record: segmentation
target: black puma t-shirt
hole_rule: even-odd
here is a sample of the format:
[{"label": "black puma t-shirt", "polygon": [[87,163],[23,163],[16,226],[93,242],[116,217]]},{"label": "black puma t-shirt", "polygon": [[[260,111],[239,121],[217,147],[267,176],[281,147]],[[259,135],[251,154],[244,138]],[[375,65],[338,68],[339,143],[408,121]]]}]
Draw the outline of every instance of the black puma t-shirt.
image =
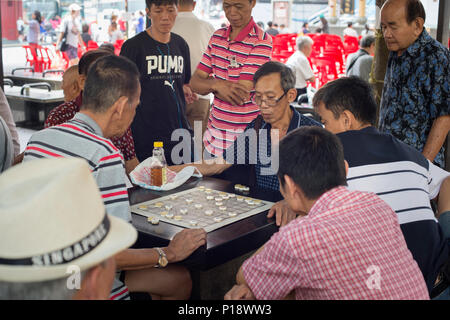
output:
[{"label": "black puma t-shirt", "polygon": [[152,155],[153,141],[163,141],[167,164],[172,164],[170,157],[172,148],[179,142],[171,142],[171,136],[173,131],[180,128],[191,130],[186,117],[183,85],[189,83],[191,74],[189,47],[185,40],[177,34],[171,33],[170,42],[166,44],[156,41],[151,37],[144,31],[124,42],[120,55],[128,58],[136,64],[140,72],[141,93],[140,104],[136,110],[136,114],[131,127],[135,145],[136,154],[139,161],[143,161]]}]

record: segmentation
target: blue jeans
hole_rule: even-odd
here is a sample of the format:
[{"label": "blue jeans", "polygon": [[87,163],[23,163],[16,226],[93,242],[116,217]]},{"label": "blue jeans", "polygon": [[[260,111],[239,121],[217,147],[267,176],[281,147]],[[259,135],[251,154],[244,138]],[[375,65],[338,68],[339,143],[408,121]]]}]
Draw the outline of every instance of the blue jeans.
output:
[{"label": "blue jeans", "polygon": [[447,242],[450,248],[450,211],[446,211],[441,214],[438,220],[438,221],[440,225],[444,236],[447,240]]},{"label": "blue jeans", "polygon": [[443,292],[436,297],[431,300],[450,300],[450,287],[447,287]]}]

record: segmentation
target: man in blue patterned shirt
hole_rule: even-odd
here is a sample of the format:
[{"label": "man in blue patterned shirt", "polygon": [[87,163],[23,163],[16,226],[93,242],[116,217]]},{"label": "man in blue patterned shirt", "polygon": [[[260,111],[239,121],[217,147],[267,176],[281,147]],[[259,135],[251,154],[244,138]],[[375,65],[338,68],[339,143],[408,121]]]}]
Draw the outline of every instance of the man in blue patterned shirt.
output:
[{"label": "man in blue patterned shirt", "polygon": [[[278,166],[278,145],[280,140],[289,132],[301,126],[322,126],[318,122],[300,114],[290,104],[295,100],[297,93],[295,86],[295,76],[290,68],[279,62],[271,61],[261,66],[254,75],[255,93],[253,101],[260,109],[261,114],[248,124],[244,132],[240,134],[231,146],[225,150],[222,157],[213,159],[211,163],[206,160],[200,164],[194,164],[202,174],[207,176],[220,174],[233,166],[250,166],[250,170],[246,171],[247,175],[252,176],[253,171],[254,181],[249,181],[250,184],[254,183],[256,187],[268,190],[279,191],[279,184],[277,176]],[[186,165],[172,167],[171,169],[177,171]]]},{"label": "man in blue patterned shirt", "polygon": [[381,9],[381,26],[387,47],[390,52],[381,102],[379,124],[381,131],[391,134],[400,140],[416,148],[428,159],[441,167],[445,165],[443,145],[450,129],[449,101],[450,57],[449,50],[432,38],[423,27],[425,20],[425,12],[420,0],[388,0]]}]

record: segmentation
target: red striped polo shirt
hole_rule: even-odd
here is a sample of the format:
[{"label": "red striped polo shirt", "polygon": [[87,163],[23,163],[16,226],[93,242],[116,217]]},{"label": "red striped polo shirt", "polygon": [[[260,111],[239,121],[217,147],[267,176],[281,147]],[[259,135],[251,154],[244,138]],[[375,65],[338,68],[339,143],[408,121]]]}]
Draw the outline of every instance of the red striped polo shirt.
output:
[{"label": "red striped polo shirt", "polygon": [[[197,68],[213,76],[218,79],[237,82],[239,80],[246,80],[253,81],[253,77],[259,67],[270,60],[272,47],[272,37],[265,32],[252,19],[249,23],[239,34],[234,40],[230,40],[231,26],[217,30],[210,39],[208,46]],[[259,108],[254,104],[250,100],[241,105],[233,105],[220,99],[215,95],[206,131],[204,137],[204,142],[206,150],[210,153],[219,156],[223,154],[223,150],[229,147],[239,133],[243,132],[246,127],[259,113]],[[235,68],[230,61],[236,60]]]}]

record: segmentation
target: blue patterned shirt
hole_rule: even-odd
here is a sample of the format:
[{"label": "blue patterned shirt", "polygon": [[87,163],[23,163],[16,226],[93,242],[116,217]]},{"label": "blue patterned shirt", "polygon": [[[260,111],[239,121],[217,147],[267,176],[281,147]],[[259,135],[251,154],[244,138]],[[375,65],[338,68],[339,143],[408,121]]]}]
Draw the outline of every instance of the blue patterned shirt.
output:
[{"label": "blue patterned shirt", "polygon": [[[450,52],[444,46],[432,38],[425,29],[416,41],[399,57],[396,52],[390,52],[381,102],[379,123],[380,131],[391,134],[400,140],[422,152],[435,119],[449,114]],[[434,160],[439,166],[444,167],[444,148],[442,147]]]},{"label": "blue patterned shirt", "polygon": [[[252,122],[248,124],[244,132],[238,136],[234,143],[223,153],[223,158],[229,163],[238,164],[255,165],[256,181],[257,188],[279,191],[279,183],[277,175],[278,167],[278,163],[273,163],[272,154],[272,147],[270,131],[271,131],[271,125],[262,120],[259,132],[259,140],[257,143],[256,134],[256,130],[254,137],[249,129],[254,129],[257,119],[256,117]],[[292,118],[287,133],[300,127],[305,126],[322,126],[319,122],[302,115],[291,106],[293,113]]]}]

